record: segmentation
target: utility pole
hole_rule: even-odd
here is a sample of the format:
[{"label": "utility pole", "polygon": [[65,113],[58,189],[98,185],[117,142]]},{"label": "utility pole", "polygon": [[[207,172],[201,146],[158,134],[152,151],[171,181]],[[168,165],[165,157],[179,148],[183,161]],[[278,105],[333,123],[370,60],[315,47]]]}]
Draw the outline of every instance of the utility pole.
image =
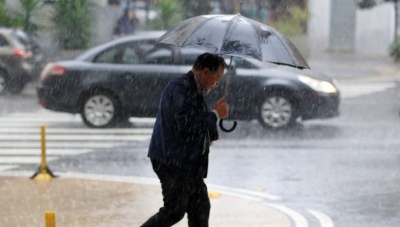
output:
[{"label": "utility pole", "polygon": [[240,0],[235,0],[234,7],[234,13],[236,14],[240,13],[240,6],[242,1]]},{"label": "utility pole", "polygon": [[394,41],[397,41],[399,39],[398,30],[399,19],[399,15],[398,8],[399,10],[398,3],[399,1],[398,0],[394,0],[395,15],[395,19],[394,32],[395,36]]}]

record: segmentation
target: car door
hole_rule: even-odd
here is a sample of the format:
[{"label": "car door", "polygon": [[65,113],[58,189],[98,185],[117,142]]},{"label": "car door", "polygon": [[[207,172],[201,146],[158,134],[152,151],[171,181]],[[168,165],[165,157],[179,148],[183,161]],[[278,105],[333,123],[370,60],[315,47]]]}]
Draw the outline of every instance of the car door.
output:
[{"label": "car door", "polygon": [[172,49],[158,47],[155,43],[155,40],[138,40],[131,41],[114,46],[96,57],[94,61],[97,63],[108,64],[111,76],[111,83],[115,84],[119,93],[122,97],[122,105],[135,116],[142,117],[155,117],[161,94],[168,81],[172,78],[183,73],[180,66],[174,64],[174,55]]},{"label": "car door", "polygon": [[[178,64],[176,57],[176,50],[173,48],[155,46],[151,50],[142,55],[138,64],[137,67],[140,67],[140,73],[134,74],[132,73],[128,75],[132,77],[128,83],[135,89],[131,89],[132,95],[138,100],[144,100],[143,104],[136,107],[139,110],[146,116],[155,116],[161,96],[162,92],[170,80],[186,72],[185,68]],[[141,43],[137,48],[141,49],[145,44]]]},{"label": "car door", "polygon": [[253,65],[244,58],[237,57],[233,57],[232,63],[230,62],[230,58],[225,59],[228,66],[226,67],[225,74],[218,87],[218,88],[210,92],[206,97],[209,106],[213,105],[216,101],[225,95],[225,91],[226,83],[228,79],[228,71],[229,65],[231,64],[231,69],[228,86],[226,100],[229,105],[229,110],[230,112],[229,119],[245,119],[251,116],[255,111],[254,101],[256,97],[256,92],[260,82],[255,76],[257,73],[257,67]]}]

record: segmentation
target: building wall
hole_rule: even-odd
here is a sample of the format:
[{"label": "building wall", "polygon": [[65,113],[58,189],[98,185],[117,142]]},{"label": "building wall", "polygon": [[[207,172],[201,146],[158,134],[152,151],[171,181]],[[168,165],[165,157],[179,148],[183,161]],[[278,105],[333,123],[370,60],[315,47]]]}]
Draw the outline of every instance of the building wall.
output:
[{"label": "building wall", "polygon": [[310,54],[313,55],[316,53],[326,50],[329,46],[329,27],[330,19],[329,21],[330,15],[330,0],[308,0],[308,9],[310,13],[310,18],[308,24],[308,34],[309,40]]},{"label": "building wall", "polygon": [[356,4],[348,4],[349,0],[331,0],[330,14],[329,33],[329,49],[337,51],[354,51],[355,47],[355,36],[356,12]]},{"label": "building wall", "polygon": [[[354,20],[354,31],[353,38],[349,37],[345,44],[349,43],[351,39],[354,39],[353,46],[349,46],[343,45],[343,48],[338,48],[338,44],[329,39],[334,37],[333,32],[340,34],[345,34],[349,32],[349,27],[353,26],[353,22],[343,23],[337,23],[343,18],[337,18],[340,17],[352,18],[351,10],[342,10],[345,7],[354,8],[354,1],[341,1],[341,7],[331,7],[339,0],[308,0],[308,8],[311,17],[308,24],[308,34],[310,46],[310,52],[312,56],[328,51],[350,51],[358,54],[379,55],[388,55],[388,48],[393,40],[394,32],[394,7],[392,3],[385,3],[368,10],[362,10],[356,9]],[[332,13],[332,10],[335,11],[341,10],[340,12]],[[339,20],[335,22],[330,20]],[[346,40],[344,38],[338,41]],[[332,28],[333,25],[337,27]]]},{"label": "building wall", "polygon": [[387,3],[375,7],[375,8],[368,10],[358,10],[356,18],[356,51],[360,53],[371,55],[383,55],[388,54],[388,50],[389,46],[393,41],[394,37],[394,26],[395,18],[394,7],[392,3]]}]

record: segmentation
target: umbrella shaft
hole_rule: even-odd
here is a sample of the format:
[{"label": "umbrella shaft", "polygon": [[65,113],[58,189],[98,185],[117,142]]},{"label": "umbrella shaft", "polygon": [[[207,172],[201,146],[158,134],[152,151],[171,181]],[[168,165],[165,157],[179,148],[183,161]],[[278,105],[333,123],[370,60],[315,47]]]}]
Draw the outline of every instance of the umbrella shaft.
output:
[{"label": "umbrella shaft", "polygon": [[224,96],[224,98],[227,94],[228,86],[229,86],[230,78],[231,74],[230,76],[231,69],[233,58],[233,56],[230,56],[230,62],[228,68],[227,78],[225,87]]}]

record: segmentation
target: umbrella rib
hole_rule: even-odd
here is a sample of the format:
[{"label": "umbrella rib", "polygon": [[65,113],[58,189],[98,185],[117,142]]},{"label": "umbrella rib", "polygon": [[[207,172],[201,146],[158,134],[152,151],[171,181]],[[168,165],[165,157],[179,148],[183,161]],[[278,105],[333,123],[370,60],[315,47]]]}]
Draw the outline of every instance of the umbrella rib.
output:
[{"label": "umbrella rib", "polygon": [[[207,17],[205,21],[204,21],[192,31],[192,34],[198,30],[199,29],[203,27],[208,21],[213,19],[214,18],[216,17],[210,17],[208,19]],[[186,43],[190,36],[188,36],[182,43],[181,47],[185,47]],[[201,17],[203,16],[198,16]],[[219,16],[215,16],[217,17]],[[218,52],[220,52],[219,50]]]},{"label": "umbrella rib", "polygon": [[[258,35],[256,36],[258,40],[257,45],[259,50],[261,50],[260,52],[261,56],[261,59],[263,59],[262,52],[261,48],[261,44],[260,44],[262,40],[261,41],[261,37],[262,36]],[[257,35],[258,33],[258,31],[255,26],[252,22],[250,22],[252,26],[251,26],[254,30]]]}]

